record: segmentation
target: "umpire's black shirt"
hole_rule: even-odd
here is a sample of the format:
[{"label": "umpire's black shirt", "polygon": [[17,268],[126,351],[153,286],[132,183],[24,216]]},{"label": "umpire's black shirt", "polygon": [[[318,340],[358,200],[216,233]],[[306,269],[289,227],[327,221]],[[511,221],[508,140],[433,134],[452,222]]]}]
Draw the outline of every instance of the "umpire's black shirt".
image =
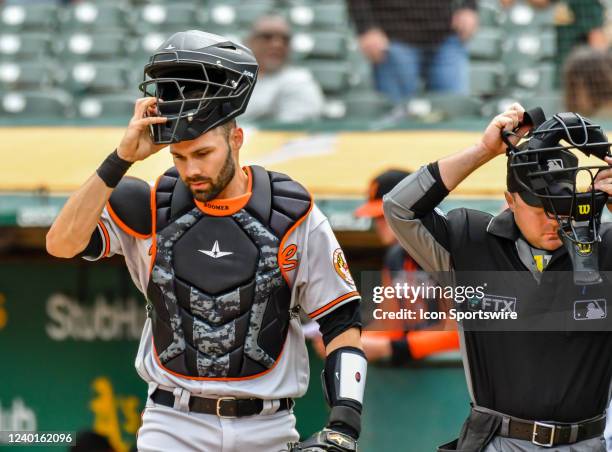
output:
[{"label": "umpire's black shirt", "polygon": [[[462,208],[453,210],[445,215],[435,207],[449,194],[440,177],[436,162],[409,175],[384,198],[385,216],[404,248],[428,272],[453,271],[455,275],[465,272],[505,272],[516,275],[516,281],[497,282],[486,288],[486,295],[512,301],[517,311],[528,312],[547,311],[561,323],[546,331],[539,328],[519,331],[476,331],[459,325],[462,353],[468,386],[473,403],[510,415],[532,420],[558,422],[576,422],[602,414],[607,407],[612,377],[612,334],[598,327],[591,331],[576,331],[572,324],[593,326],[604,320],[590,320],[595,317],[607,318],[607,300],[612,294],[595,286],[575,286],[572,278],[570,257],[564,247],[554,252],[538,283],[521,258],[517,244],[522,238],[511,211],[507,210],[494,217],[484,212]],[[612,229],[608,223],[601,228],[602,242],[599,247],[600,270],[612,271],[612,253],[606,252],[612,244]],[[555,275],[565,275],[561,285]],[[597,315],[593,317],[586,309],[587,305]]]}]

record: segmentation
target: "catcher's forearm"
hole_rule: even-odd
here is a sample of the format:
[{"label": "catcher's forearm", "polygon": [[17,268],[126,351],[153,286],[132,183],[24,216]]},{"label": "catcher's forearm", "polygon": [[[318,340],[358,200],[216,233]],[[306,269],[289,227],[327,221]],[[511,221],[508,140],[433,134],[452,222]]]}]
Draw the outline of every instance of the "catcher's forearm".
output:
[{"label": "catcher's forearm", "polygon": [[46,236],[46,249],[53,256],[65,258],[73,257],[83,250],[87,245],[99,219],[103,209],[111,194],[113,189],[108,187],[95,172],[80,188],[71,195],[52,225]]}]

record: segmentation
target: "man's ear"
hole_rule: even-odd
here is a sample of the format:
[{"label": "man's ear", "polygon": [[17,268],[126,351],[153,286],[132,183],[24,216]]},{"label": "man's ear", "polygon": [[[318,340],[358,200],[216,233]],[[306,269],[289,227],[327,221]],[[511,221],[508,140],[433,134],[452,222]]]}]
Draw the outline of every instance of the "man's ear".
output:
[{"label": "man's ear", "polygon": [[242,128],[240,127],[236,127],[232,129],[230,136],[230,146],[232,151],[237,151],[242,147],[244,140],[244,132]]},{"label": "man's ear", "polygon": [[516,203],[515,198],[515,194],[507,191],[505,191],[504,194],[505,198],[509,208],[514,212],[515,207]]}]

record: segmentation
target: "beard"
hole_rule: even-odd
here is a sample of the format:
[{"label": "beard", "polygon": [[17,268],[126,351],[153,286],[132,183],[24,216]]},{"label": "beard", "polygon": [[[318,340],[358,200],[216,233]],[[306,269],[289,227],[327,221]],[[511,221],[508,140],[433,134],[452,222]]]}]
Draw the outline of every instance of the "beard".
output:
[{"label": "beard", "polygon": [[[233,159],[229,145],[228,144],[226,160],[216,179],[206,178],[193,178],[185,179],[184,182],[189,188],[196,200],[202,202],[206,202],[215,198],[222,192],[232,179],[234,177],[236,164]],[[211,186],[206,189],[192,189],[190,184],[200,183],[203,182],[208,182]]]}]

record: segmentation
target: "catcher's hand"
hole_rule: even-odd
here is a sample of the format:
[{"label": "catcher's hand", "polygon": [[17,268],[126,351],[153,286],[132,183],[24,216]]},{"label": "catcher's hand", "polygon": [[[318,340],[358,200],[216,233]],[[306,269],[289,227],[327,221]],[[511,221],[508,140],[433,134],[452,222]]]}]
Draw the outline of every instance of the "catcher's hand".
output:
[{"label": "catcher's hand", "polygon": [[298,443],[292,443],[288,444],[289,452],[324,452],[328,451],[333,452],[358,452],[357,441],[350,436],[340,432],[325,428],[325,429],[316,433],[305,441]]}]

